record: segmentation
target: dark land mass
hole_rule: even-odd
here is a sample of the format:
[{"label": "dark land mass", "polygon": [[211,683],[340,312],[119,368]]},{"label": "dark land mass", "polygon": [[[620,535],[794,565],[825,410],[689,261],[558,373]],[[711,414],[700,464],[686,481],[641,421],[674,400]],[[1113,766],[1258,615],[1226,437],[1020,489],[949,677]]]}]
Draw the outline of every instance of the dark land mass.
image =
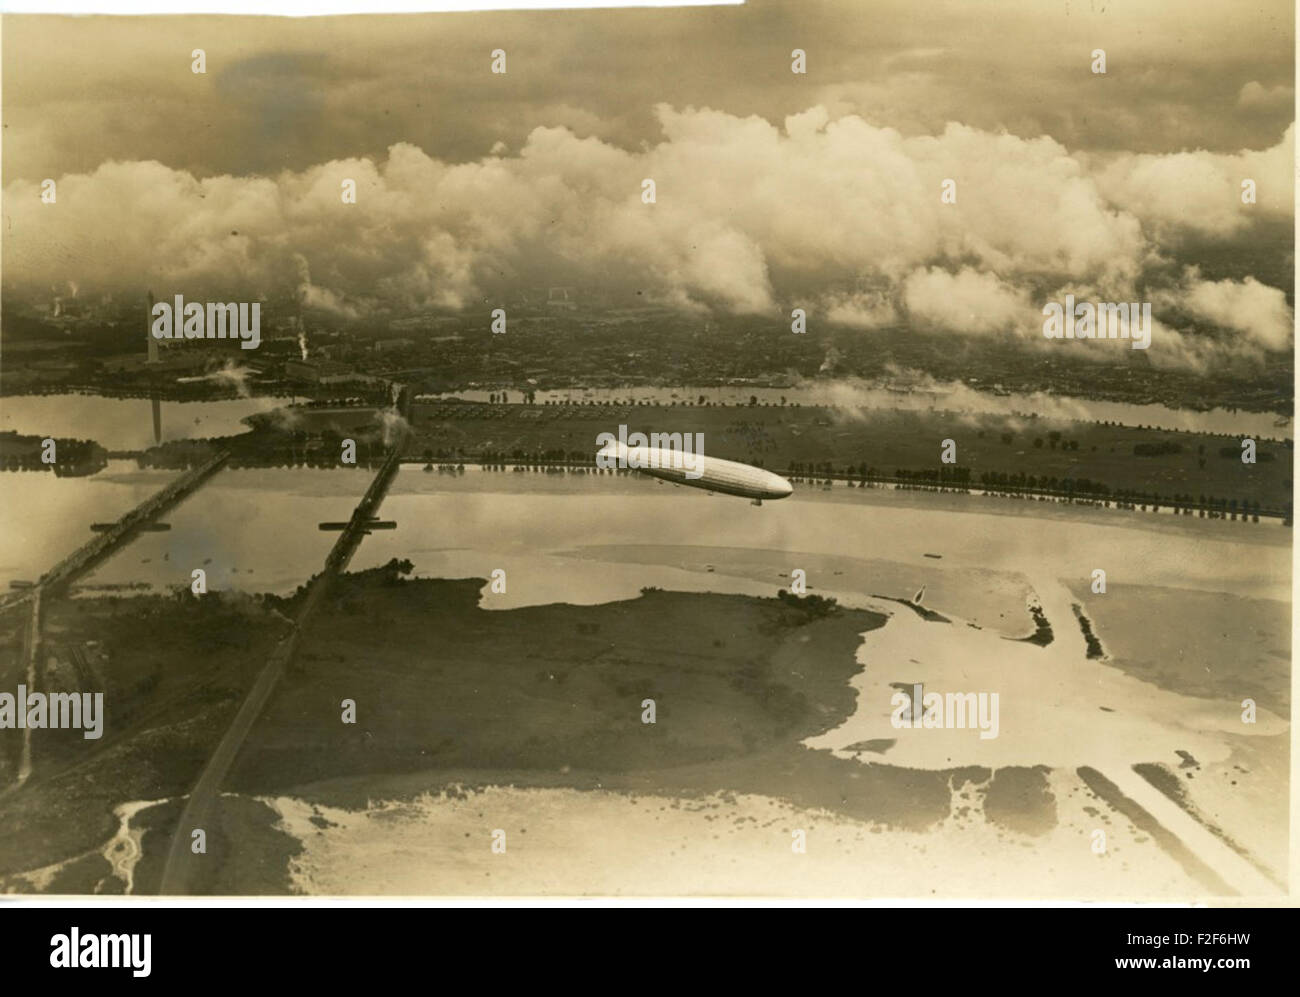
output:
[{"label": "dark land mass", "polygon": [[[783,594],[780,599],[646,590],[639,599],[593,606],[559,604],[492,611],[479,606],[482,579],[402,581],[378,572],[347,576],[331,592],[331,604],[301,644],[297,662],[254,729],[237,764],[231,788],[252,794],[354,773],[466,768],[606,772],[680,768],[754,755],[828,729],[852,712],[856,696],[848,681],[860,669],[854,657],[862,632],[884,625],[885,616]],[[356,701],[357,724],[341,723],[341,703]],[[641,723],[646,699],[655,700],[656,723]]]},{"label": "dark land mass", "polygon": [[[170,798],[186,794],[224,731],[247,688],[287,626],[259,600],[225,592],[194,599],[186,588],[179,597],[152,595],[54,600],[47,603],[45,653],[60,662],[88,642],[100,642],[106,719],[101,740],[86,740],[79,730],[33,730],[33,773],[22,789],[10,790],[24,731],[11,729],[0,731],[6,783],[0,793],[0,877],[65,860],[105,843],[118,829],[113,808],[126,801]],[[25,607],[15,607],[0,616],[0,688],[12,691],[23,679],[21,622]],[[47,668],[40,669],[38,686],[48,688]],[[89,892],[95,883],[83,883],[80,892]]]},{"label": "dark land mass", "polygon": [[[856,652],[863,633],[886,624],[884,615],[784,593],[775,598],[646,590],[636,599],[591,606],[560,604],[491,611],[480,604],[484,580],[407,580],[408,563],[396,562],[339,578],[300,644],[300,655],[240,752],[217,814],[207,831],[205,872],[192,886],[201,893],[282,893],[291,890],[287,864],[301,846],[279,828],[273,810],[251,796],[289,794],[319,805],[364,808],[381,785],[385,798],[496,785],[604,790],[678,797],[756,793],[888,828],[923,831],[950,817],[954,793],[969,783],[984,797],[985,819],[1012,833],[1037,837],[1056,825],[1056,808],[1042,768],[914,770],[807,749],[801,740],[837,726],[856,708]],[[105,738],[86,742],[75,732],[48,732],[35,743],[35,771],[27,786],[0,794],[0,889],[28,889],[17,873],[73,858],[47,887],[60,892],[111,892],[123,888],[97,851],[118,829],[112,808],[128,800],[167,800],[135,814],[144,854],[135,868],[135,893],[155,891],[182,802],[258,671],[283,633],[301,592],[287,599],[214,593],[198,599],[183,595],[61,599],[49,605],[49,652],[57,659],[72,645],[98,641],[109,690]],[[21,612],[0,616],[5,685],[18,678],[21,655]],[[1127,804],[1088,771],[1079,774],[1121,812]],[[343,723],[344,700],[355,701],[357,723]],[[655,724],[641,722],[647,699],[655,700]],[[857,745],[862,750],[887,750],[883,742]]]},{"label": "dark land mass", "polygon": [[928,622],[945,623],[951,623],[950,619],[942,614],[921,605],[909,599],[877,594],[873,594],[872,598],[895,602],[909,609]]},{"label": "dark land mass", "polygon": [[1021,767],[1010,766],[995,770],[985,791],[984,814],[990,822],[1025,835],[1045,835],[1057,825],[1056,801],[1048,786],[1047,777],[1050,769],[1045,766]]}]

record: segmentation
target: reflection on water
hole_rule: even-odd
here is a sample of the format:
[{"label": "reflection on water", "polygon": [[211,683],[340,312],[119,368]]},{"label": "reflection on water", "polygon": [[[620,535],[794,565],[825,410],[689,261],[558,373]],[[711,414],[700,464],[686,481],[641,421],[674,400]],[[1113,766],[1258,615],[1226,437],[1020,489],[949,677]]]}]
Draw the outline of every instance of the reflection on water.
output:
[{"label": "reflection on water", "polygon": [[[220,472],[163,518],[171,530],[140,535],[80,581],[84,586],[121,586],[144,582],[157,587],[189,586],[194,568],[204,568],[209,588],[288,593],[320,569],[337,534],[320,532],[319,520],[346,520],[371,479],[367,470],[260,469],[227,470]],[[38,515],[39,501],[15,507],[27,539],[23,544],[0,543],[0,581],[37,577],[54,562],[90,537],[89,522],[114,519],[158,489],[178,472],[136,470],[132,461],[113,461],[108,470],[89,480],[76,503],[63,503],[61,515]],[[53,475],[28,475],[23,486],[44,484],[29,480]]]},{"label": "reflection on water", "polygon": [[[398,521],[398,530],[368,536],[353,562],[354,569],[378,565],[393,557],[411,558],[419,575],[489,577],[492,568],[519,566],[530,583],[508,585],[506,594],[485,596],[485,604],[498,608],[555,601],[592,602],[634,596],[644,584],[669,585],[646,567],[652,561],[675,576],[671,587],[719,590],[726,565],[701,571],[696,548],[730,548],[739,556],[755,551],[773,551],[765,595],[786,584],[801,556],[831,556],[924,565],[926,552],[943,554],[943,567],[1025,573],[1027,568],[1069,576],[1101,562],[1114,566],[1109,573],[1152,584],[1217,591],[1228,585],[1237,594],[1289,599],[1289,534],[1257,530],[1248,556],[1237,543],[1241,524],[1202,521],[1179,531],[1141,529],[1142,518],[1097,509],[1072,520],[1029,515],[1035,504],[965,498],[971,512],[925,504],[926,494],[844,489],[833,493],[798,491],[790,498],[756,507],[736,499],[635,477],[514,475],[479,471],[454,478],[407,469],[401,472],[383,506],[384,517]],[[640,558],[644,563],[622,572],[627,552],[612,549],[598,595],[587,599],[595,548],[631,545],[681,550],[676,558]],[[812,580],[818,588],[880,593],[876,578],[845,576]],[[579,566],[566,554],[580,548],[590,555]],[[750,564],[742,576],[760,570]],[[1257,543],[1266,536],[1277,543]]]},{"label": "reflection on water", "polygon": [[[1268,414],[1215,409],[1203,412],[1148,405],[1083,400],[1042,394],[997,396],[976,392],[960,384],[907,393],[846,382],[824,382],[789,388],[697,387],[633,387],[610,389],[563,389],[536,392],[536,402],[641,401],[668,404],[696,403],[701,396],[715,404],[747,404],[752,396],[761,404],[827,405],[863,409],[1035,414],[1043,418],[1085,421],[1113,421],[1132,426],[1146,426],[1270,439],[1291,438],[1291,421]],[[69,394],[10,397],[0,404],[0,430],[94,440],[112,451],[142,450],[163,441],[232,435],[246,431],[242,418],[299,401],[295,398],[258,397],[199,402],[180,402]],[[498,393],[485,390],[456,391],[451,397],[485,402]],[[507,391],[510,400],[522,401],[521,391]]]},{"label": "reflection on water", "polygon": [[[861,744],[892,739],[887,764],[940,770],[955,764],[1057,766],[1060,780],[1085,763],[1123,780],[1132,761],[1170,759],[1187,750],[1204,766],[1229,764],[1244,741],[1260,742],[1285,731],[1285,720],[1261,709],[1256,728],[1240,733],[1236,704],[1175,693],[1092,659],[1073,620],[1068,586],[1104,564],[1114,587],[1105,599],[1125,599],[1130,585],[1290,600],[1290,533],[1218,521],[1173,521],[1110,511],[882,490],[807,490],[762,506],[635,476],[500,473],[472,468],[463,475],[432,474],[409,466],[399,473],[381,511],[398,529],[366,537],[351,566],[359,570],[405,556],[423,577],[488,578],[499,567],[508,575],[506,593],[482,592],[488,610],[557,602],[595,603],[634,597],[645,587],[772,596],[803,568],[813,592],[892,615],[885,627],[867,632],[858,651],[855,710],[839,724],[803,743],[867,763]],[[336,535],[317,530],[318,521],[347,519],[372,477],[366,470],[226,469],[167,516],[172,531],[141,535],[92,574],[90,584],[188,586],[193,568],[205,568],[210,589],[288,592],[319,570]],[[429,862],[422,849],[441,826],[448,840],[465,840],[459,803],[443,799],[398,822],[330,814],[331,829],[323,834],[306,806],[282,798],[272,803],[305,850],[292,867],[299,888],[324,892],[399,892],[447,862]],[[90,520],[113,518],[161,487],[173,473],[135,470],[132,462],[116,461],[94,479],[59,479],[47,474],[12,474],[0,542],[0,580],[36,576],[89,536]],[[826,870],[826,891],[874,861],[887,870],[924,853],[925,868],[984,869],[969,857],[977,846],[1002,863],[1001,884],[1027,857],[979,820],[945,826],[923,840],[862,829],[852,861]],[[1001,695],[1001,734],[985,741],[970,729],[899,731],[890,722],[893,683],[902,681],[942,693],[995,690]],[[593,806],[606,807],[625,849],[634,821],[622,796],[517,791],[533,848],[548,839],[537,809],[553,805],[556,828],[593,825]],[[1034,846],[1061,870],[1095,820],[1070,781],[1054,784],[1061,825]],[[1021,582],[1036,594],[1058,631],[1048,649],[1006,640],[998,628],[1029,630]],[[950,615],[951,624],[934,624],[877,595],[910,597],[920,580],[928,581],[926,603]],[[1199,604],[1178,605],[1176,596],[1152,604],[1152,625],[1180,634]],[[140,844],[124,825],[107,852],[120,877],[129,881]],[[778,800],[756,799],[752,816],[817,825]],[[653,825],[644,845],[646,876],[661,866],[666,825]],[[1216,839],[1200,843],[1198,854],[1230,870],[1234,856]],[[751,853],[757,862],[767,845],[729,839],[718,860]],[[1138,778],[1123,791],[1150,809],[1163,799]],[[712,841],[705,828],[672,819],[672,831]],[[718,893],[766,880],[761,870],[717,887]],[[1148,841],[1140,868],[1164,861],[1157,845]],[[587,868],[570,853],[560,856],[554,872]],[[1177,834],[1189,841],[1198,830],[1184,814]],[[1248,812],[1236,804],[1231,832],[1238,835]],[[521,880],[510,883],[513,892],[544,891]],[[882,888],[874,870],[860,892]],[[1078,881],[1097,885],[1090,862]],[[1110,892],[1132,889],[1130,871]],[[443,879],[416,892],[451,888]]]},{"label": "reflection on water", "polygon": [[110,460],[105,469],[95,476],[61,478],[49,473],[9,472],[0,477],[0,582],[5,591],[13,579],[34,580],[91,538],[90,523],[116,520],[163,488],[179,472],[167,471],[138,472],[134,461]]},{"label": "reflection on water", "polygon": [[144,450],[160,441],[226,436],[244,432],[249,428],[240,422],[247,415],[291,403],[292,399],[264,397],[196,402],[161,401],[144,398],[110,398],[92,395],[66,394],[8,397],[0,405],[0,430],[71,438],[92,439],[111,451]]},{"label": "reflection on water", "polygon": [[[925,554],[941,553],[943,568],[1086,576],[1104,562],[1111,576],[1150,584],[1289,599],[1289,532],[1205,519],[1182,522],[1110,511],[878,490],[797,491],[791,498],[758,506],[637,476],[516,474],[471,469],[461,476],[427,473],[408,465],[399,473],[380,511],[398,527],[366,537],[351,564],[354,569],[376,566],[394,557],[411,559],[419,576],[488,578],[494,567],[508,570],[507,593],[484,596],[489,609],[550,602],[592,603],[635,596],[643,586],[774,594],[807,559],[831,556],[861,560],[859,571],[810,580],[818,590],[912,595],[883,587],[866,567],[884,562],[936,566]],[[367,470],[225,469],[166,516],[171,531],[140,535],[83,581],[89,584],[189,585],[192,569],[204,567],[210,588],[288,592],[318,571],[337,534],[318,531],[319,521],[348,519],[371,478]],[[114,461],[95,478],[62,479],[40,474],[13,474],[4,493],[6,530],[0,540],[0,583],[35,578],[90,537],[89,523],[116,518],[163,486],[176,472],[137,470],[130,461]],[[745,559],[743,571],[717,562],[706,570],[704,548],[727,548]],[[753,552],[771,552],[770,561],[754,562]],[[626,547],[642,547],[642,555],[630,558]]]}]

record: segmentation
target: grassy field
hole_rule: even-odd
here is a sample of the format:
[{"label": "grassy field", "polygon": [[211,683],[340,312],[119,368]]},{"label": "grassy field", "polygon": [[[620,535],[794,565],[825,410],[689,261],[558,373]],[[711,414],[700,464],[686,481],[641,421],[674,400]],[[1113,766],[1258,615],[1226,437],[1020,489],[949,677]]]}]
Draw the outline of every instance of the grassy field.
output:
[{"label": "grassy field", "polygon": [[[1289,510],[1292,494],[1292,445],[1280,440],[1256,440],[1257,463],[1243,464],[1240,437],[1089,422],[1052,422],[1037,418],[910,411],[850,410],[811,406],[522,405],[444,401],[414,403],[403,455],[409,460],[519,464],[546,461],[593,466],[601,433],[682,433],[701,433],[707,455],[750,463],[807,481],[834,476],[910,479],[935,474],[976,487],[1008,487],[1040,493],[1084,493],[1099,484],[1110,497],[1126,493],[1142,502],[1157,496],[1165,506],[1178,495],[1187,506],[1246,503],[1279,516]],[[196,466],[219,449],[231,449],[231,466],[339,466],[342,439],[355,440],[357,464],[374,466],[382,459],[390,439],[374,407],[295,408],[290,417],[264,416],[253,432],[213,441],[173,441],[146,452],[142,464],[171,467]],[[945,441],[952,441],[953,462],[944,463]]]},{"label": "grassy field", "polygon": [[1030,486],[1055,487],[1065,479],[1100,481],[1114,491],[1125,489],[1168,496],[1179,494],[1247,500],[1280,510],[1291,498],[1291,448],[1279,442],[1258,441],[1258,463],[1242,464],[1240,438],[1095,423],[1048,423],[1044,420],[922,412],[846,411],[819,407],[575,406],[479,405],[464,403],[416,403],[412,413],[412,432],[404,452],[408,457],[517,459],[539,454],[556,458],[590,459],[598,449],[597,436],[626,424],[628,432],[703,433],[705,453],[803,476],[826,470],[859,472],[874,468],[879,475],[940,470],[944,439],[956,443],[956,466],[970,469],[973,484],[984,474],[1023,475]]},{"label": "grassy field", "polygon": [[[342,579],[334,594],[334,612],[322,613],[300,650],[300,671],[285,680],[247,745],[234,779],[235,789],[261,792],[330,777],[362,773],[464,768],[622,771],[678,766],[746,755],[823,730],[853,710],[849,679],[859,668],[854,656],[861,632],[883,625],[883,615],[841,609],[825,617],[771,598],[647,591],[640,599],[594,606],[552,605],[491,612],[477,606],[483,580],[446,581],[416,580],[381,587],[369,574]],[[342,723],[340,703],[355,700],[357,723]],[[644,699],[656,700],[656,723],[641,723]]]},{"label": "grassy field", "polygon": [[[150,595],[51,601],[46,606],[45,653],[61,661],[72,645],[97,640],[105,653],[102,673],[106,719],[101,740],[85,740],[79,731],[47,730],[33,731],[33,774],[22,790],[0,797],[0,887],[9,874],[69,859],[103,844],[117,830],[112,808],[125,801],[159,799],[187,793],[245,691],[285,626],[249,597],[212,596],[199,600]],[[73,892],[90,892],[107,870],[92,855],[62,876],[61,887]],[[4,655],[14,657],[14,630],[7,625]]]},{"label": "grassy field", "polygon": [[[884,616],[862,611],[821,612],[777,600],[650,591],[634,601],[587,607],[559,605],[494,613],[477,608],[481,580],[399,582],[388,568],[342,577],[303,645],[299,668],[288,676],[241,752],[231,788],[260,792],[319,779],[423,771],[434,768],[531,770],[569,780],[562,772],[646,772],[795,750],[797,738],[836,723],[853,708],[858,633],[884,624]],[[272,609],[292,610],[280,600],[217,594],[199,600],[154,595],[51,602],[46,620],[46,649],[57,658],[74,644],[102,646],[108,716],[102,741],[86,741],[73,731],[39,732],[32,779],[19,791],[0,797],[0,890],[33,888],[20,873],[66,861],[43,888],[66,892],[121,891],[100,850],[118,828],[113,808],[126,801],[171,799],[135,815],[145,854],[136,867],[136,893],[154,890],[183,797],[286,625]],[[211,875],[194,885],[199,892],[284,891],[284,863],[294,844],[270,826],[269,811],[252,800],[227,800],[207,840]],[[6,613],[3,652],[11,679],[19,656],[22,612]],[[356,700],[358,724],[341,724],[340,701]],[[657,700],[657,724],[640,723],[644,698]]]}]

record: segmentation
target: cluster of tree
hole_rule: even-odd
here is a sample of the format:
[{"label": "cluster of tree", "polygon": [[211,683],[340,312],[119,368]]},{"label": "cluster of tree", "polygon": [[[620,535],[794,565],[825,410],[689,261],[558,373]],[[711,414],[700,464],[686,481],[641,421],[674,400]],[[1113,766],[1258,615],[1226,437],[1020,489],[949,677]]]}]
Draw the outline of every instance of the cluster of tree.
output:
[{"label": "cluster of tree", "polygon": [[1078,618],[1085,641],[1088,659],[1098,659],[1104,657],[1104,649],[1092,628],[1090,619],[1085,615],[1079,613]]},{"label": "cluster of tree", "polygon": [[54,438],[53,463],[47,463],[44,458],[48,451],[43,442],[45,438],[34,436],[11,436],[6,439],[5,453],[0,456],[0,471],[54,471],[57,476],[78,476],[94,474],[107,465],[107,451],[93,440]]},{"label": "cluster of tree", "polygon": [[920,470],[896,469],[894,477],[899,481],[909,483],[917,483],[955,485],[965,486],[971,483],[972,469],[958,465],[942,465],[937,468],[929,468]]},{"label": "cluster of tree", "polygon": [[305,408],[329,408],[352,407],[365,407],[373,404],[373,400],[358,396],[350,396],[342,398],[333,397],[310,399],[301,405]]},{"label": "cluster of tree", "polygon": [[402,577],[411,573],[414,567],[413,562],[405,558],[400,559],[392,558],[378,569],[381,584],[388,585],[398,584]]},{"label": "cluster of tree", "polygon": [[[1054,450],[1059,447],[1062,451],[1077,451],[1079,447],[1079,440],[1064,440],[1060,431],[1052,431],[1048,433],[1047,441],[1049,448]],[[1032,442],[1035,448],[1041,449],[1045,443],[1043,437],[1038,437]],[[1004,442],[1009,442],[1006,438],[1010,434],[1003,434]]]},{"label": "cluster of tree", "polygon": [[1008,490],[1043,491],[1104,496],[1111,494],[1108,486],[1085,477],[1059,479],[1055,476],[1045,475],[1037,476],[1023,472],[1012,472],[989,471],[981,473],[979,481],[981,486],[993,490],[1003,489]]},{"label": "cluster of tree", "polygon": [[837,600],[832,597],[827,597],[811,594],[801,596],[782,589],[778,591],[777,598],[783,603],[806,612],[816,619],[832,614],[838,607]]},{"label": "cluster of tree", "polygon": [[[1132,489],[1113,489],[1105,483],[1085,477],[1059,477],[1052,475],[1035,475],[1022,472],[986,471],[979,474],[978,485],[985,490],[1058,496],[1099,501],[1108,506],[1113,502],[1116,508],[1158,511],[1163,507],[1184,515],[1196,514],[1202,518],[1247,519],[1258,522],[1260,514],[1282,515],[1290,526],[1290,504],[1265,510],[1260,501],[1181,493],[1169,495]],[[896,468],[891,475],[864,463],[837,469],[830,462],[796,463],[791,464],[785,473],[795,481],[823,481],[828,484],[835,479],[886,482],[906,485],[965,488],[973,485],[971,469],[957,465],[915,470]]]}]

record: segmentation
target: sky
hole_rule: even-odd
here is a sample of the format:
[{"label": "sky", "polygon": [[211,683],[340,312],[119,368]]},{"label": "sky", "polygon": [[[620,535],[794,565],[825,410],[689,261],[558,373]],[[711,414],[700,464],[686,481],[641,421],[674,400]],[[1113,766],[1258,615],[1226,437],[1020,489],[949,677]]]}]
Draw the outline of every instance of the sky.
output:
[{"label": "sky", "polygon": [[[1041,305],[1070,291],[1104,300],[1154,300],[1164,311],[1154,362],[1194,368],[1289,347],[1291,315],[1285,291],[1257,275],[1218,280],[1202,274],[1195,254],[1209,245],[1218,256],[1293,226],[1294,15],[1291,3],[1019,1],[756,2],[745,7],[326,18],[3,18],[3,293],[41,296],[71,280],[84,290],[138,293],[140,286],[251,296],[297,287],[311,305],[358,317],[374,309],[478,308],[512,283],[605,282],[684,309],[770,316],[796,307],[869,332],[899,322],[973,335],[1041,336]],[[342,179],[357,181],[357,204],[341,203]],[[55,179],[57,203],[41,203],[40,182]],[[1242,179],[1256,182],[1256,204],[1241,204]],[[791,73],[793,49],[806,52],[806,74]],[[490,72],[494,49],[506,51],[506,73]],[[192,50],[204,49],[206,73],[191,72]],[[642,203],[644,178],[656,181],[656,203]],[[940,203],[943,181],[954,180],[956,203]],[[1106,74],[1092,73],[1095,49],[1105,50]]]}]

